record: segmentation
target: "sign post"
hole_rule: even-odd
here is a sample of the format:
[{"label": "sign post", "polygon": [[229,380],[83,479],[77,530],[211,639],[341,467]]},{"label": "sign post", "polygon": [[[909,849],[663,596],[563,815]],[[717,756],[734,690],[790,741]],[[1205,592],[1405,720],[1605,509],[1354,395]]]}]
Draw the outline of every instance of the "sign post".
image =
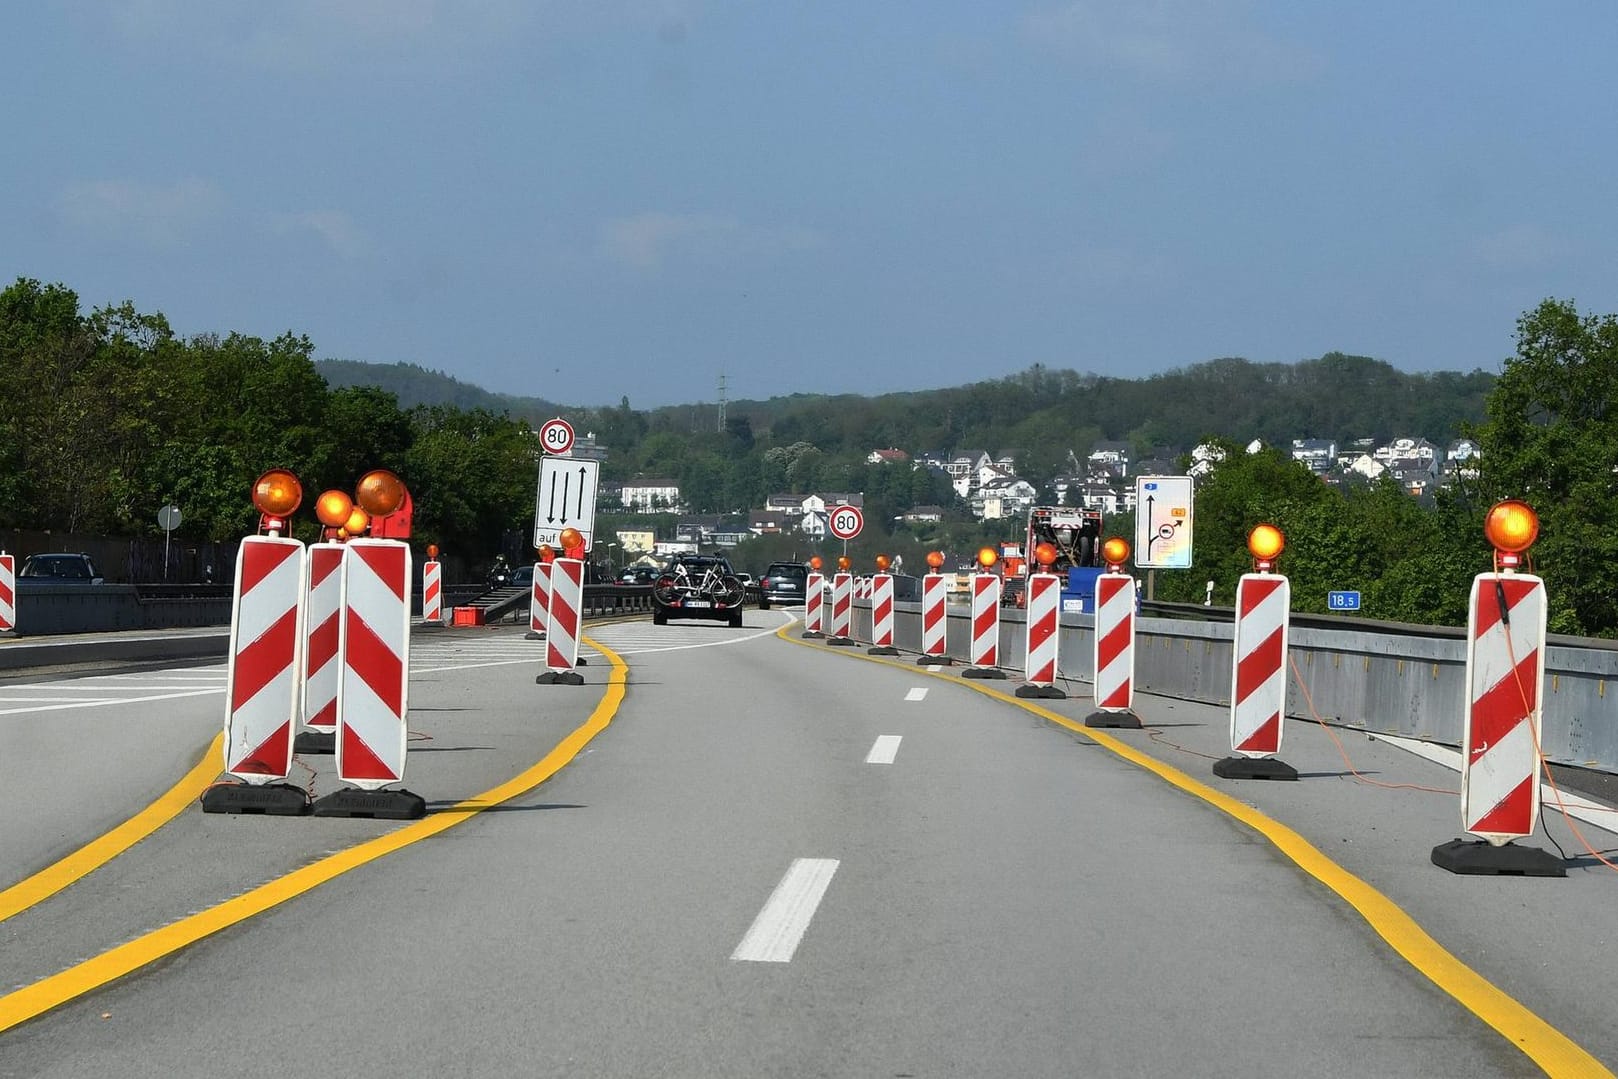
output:
[{"label": "sign post", "polygon": [[158,523],[165,533],[165,552],[164,579],[168,580],[169,574],[170,542],[172,531],[180,525],[182,518],[181,509],[171,503],[163,506],[159,511],[157,517]]}]

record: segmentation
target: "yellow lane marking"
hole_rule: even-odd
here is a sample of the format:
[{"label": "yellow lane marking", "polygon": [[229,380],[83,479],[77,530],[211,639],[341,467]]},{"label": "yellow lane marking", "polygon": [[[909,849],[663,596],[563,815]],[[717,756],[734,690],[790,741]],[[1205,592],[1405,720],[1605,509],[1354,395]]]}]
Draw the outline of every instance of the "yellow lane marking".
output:
[{"label": "yellow lane marking", "polygon": [[589,642],[613,664],[603,698],[583,724],[569,734],[535,765],[481,794],[391,832],[322,859],[219,904],[144,935],[0,998],[0,1031],[7,1030],[231,926],[262,913],[354,869],[451,828],[536,787],[564,767],[611,722],[624,698],[628,669],[621,657],[593,640]]},{"label": "yellow lane marking", "polygon": [[0,921],[4,921],[59,892],[141,841],[195,802],[218,775],[223,753],[223,733],[215,737],[196,765],[171,788],[148,806],[121,824],[48,867],[0,892]]},{"label": "yellow lane marking", "polygon": [[[1583,1079],[1615,1079],[1613,1072],[1572,1040],[1454,956],[1426,932],[1409,914],[1372,886],[1330,859],[1295,830],[1112,736],[1061,715],[1042,706],[984,684],[882,658],[841,650],[825,651],[943,679],[1035,714],[1050,722],[1083,735],[1105,749],[1238,820],[1269,840],[1276,848],[1348,903],[1393,949],[1413,967],[1529,1057],[1550,1076]],[[814,648],[814,643],[789,636],[790,624],[778,632],[783,641]]]}]

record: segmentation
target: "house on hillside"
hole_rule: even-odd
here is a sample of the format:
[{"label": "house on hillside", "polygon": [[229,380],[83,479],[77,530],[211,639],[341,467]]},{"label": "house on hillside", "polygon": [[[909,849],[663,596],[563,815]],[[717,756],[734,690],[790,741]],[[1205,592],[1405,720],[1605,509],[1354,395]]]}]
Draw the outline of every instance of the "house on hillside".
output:
[{"label": "house on hillside", "polygon": [[[955,453],[944,465],[946,471],[951,477],[960,492],[960,481],[966,481],[968,491],[971,486],[973,477],[984,467],[993,463],[992,459],[985,450],[968,450]],[[965,491],[961,491],[964,497]]]},{"label": "house on hillside", "polygon": [[1373,452],[1372,456],[1385,466],[1390,466],[1396,460],[1415,458],[1426,460],[1442,460],[1436,446],[1424,438],[1397,438],[1391,442],[1377,447]]},{"label": "house on hillside", "polygon": [[1026,481],[1014,478],[1007,481],[981,487],[969,499],[973,515],[981,519],[991,520],[1023,516],[1034,502],[1036,493],[1034,487]]},{"label": "house on hillside", "polygon": [[1334,440],[1324,439],[1296,439],[1292,441],[1291,455],[1293,459],[1302,463],[1317,475],[1326,473],[1336,467],[1337,457],[1337,445]]},{"label": "house on hillside", "polygon": [[884,464],[907,465],[911,463],[910,455],[902,450],[894,448],[873,450],[866,458],[868,464]]},{"label": "house on hillside", "polygon": [[901,515],[901,520],[907,524],[930,523],[942,522],[945,512],[942,507],[934,505],[918,505]]},{"label": "house on hillside", "polygon": [[748,531],[754,535],[771,535],[783,533],[796,523],[797,518],[778,511],[770,510],[755,510],[750,513],[748,519]]},{"label": "house on hillside", "polygon": [[1406,492],[1414,496],[1421,496],[1437,486],[1441,470],[1441,462],[1435,457],[1420,457],[1413,456],[1396,458],[1388,463],[1387,470]]},{"label": "house on hillside", "polygon": [[1452,441],[1446,449],[1444,468],[1444,482],[1448,483],[1455,479],[1474,480],[1479,476],[1480,446],[1472,439],[1463,438]]},{"label": "house on hillside", "polygon": [[1118,441],[1100,441],[1095,443],[1087,457],[1087,472],[1092,478],[1109,477],[1123,478],[1130,474],[1131,451],[1128,442]]},{"label": "house on hillside", "polygon": [[828,535],[827,518],[829,510],[841,505],[849,505],[863,510],[863,495],[857,493],[826,492],[808,495],[802,500],[798,518],[798,529],[806,535],[819,538]]},{"label": "house on hillside", "polygon": [[626,509],[641,513],[676,512],[681,511],[680,488],[675,480],[663,478],[639,478],[624,483],[621,490],[621,501]]}]

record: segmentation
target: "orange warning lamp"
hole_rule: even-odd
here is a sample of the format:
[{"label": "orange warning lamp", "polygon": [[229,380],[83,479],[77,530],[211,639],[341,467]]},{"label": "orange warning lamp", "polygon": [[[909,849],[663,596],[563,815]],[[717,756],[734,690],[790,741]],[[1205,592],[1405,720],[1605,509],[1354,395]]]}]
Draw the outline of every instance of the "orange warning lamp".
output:
[{"label": "orange warning lamp", "polygon": [[252,495],[253,504],[264,516],[284,518],[289,515],[302,503],[302,485],[293,473],[279,468],[264,473],[256,480]]},{"label": "orange warning lamp", "polygon": [[1499,556],[1501,565],[1509,567],[1520,564],[1521,557],[1536,541],[1539,528],[1537,514],[1524,501],[1512,499],[1499,502],[1489,510],[1484,523],[1485,535]]},{"label": "orange warning lamp", "polygon": [[1102,558],[1110,570],[1118,571],[1129,558],[1131,551],[1129,543],[1121,537],[1113,537],[1105,541],[1102,547]]},{"label": "orange warning lamp", "polygon": [[822,570],[823,562],[819,555],[814,555],[809,560],[809,565],[812,570],[818,571]]},{"label": "orange warning lamp", "polygon": [[356,486],[355,501],[371,516],[385,516],[394,512],[403,503],[406,488],[395,474],[385,469],[377,469],[365,474]]},{"label": "orange warning lamp", "polygon": [[1036,561],[1046,572],[1054,563],[1058,554],[1056,547],[1048,542],[1042,542],[1036,545],[1033,552]]},{"label": "orange warning lamp", "polygon": [[887,572],[891,563],[888,557],[884,554],[878,554],[875,558],[875,564],[878,572],[881,573]]},{"label": "orange warning lamp", "polygon": [[1267,572],[1273,568],[1274,561],[1284,549],[1285,541],[1283,533],[1276,527],[1267,523],[1256,526],[1249,534],[1247,543],[1249,551],[1254,556],[1256,569],[1260,572]]},{"label": "orange warning lamp", "polygon": [[332,489],[324,492],[317,498],[315,509],[317,518],[321,524],[329,528],[341,528],[353,512],[354,505],[349,495],[341,490]]},{"label": "orange warning lamp", "polygon": [[363,534],[370,524],[370,515],[361,507],[355,506],[352,510],[350,515],[342,526],[342,530],[350,536],[357,536]]},{"label": "orange warning lamp", "polygon": [[977,560],[980,566],[984,570],[988,570],[994,566],[999,558],[998,553],[991,547],[984,547],[977,553]]},{"label": "orange warning lamp", "polygon": [[849,557],[845,555],[838,558],[838,568],[842,571],[847,571],[851,565],[851,561]]},{"label": "orange warning lamp", "polygon": [[567,527],[562,530],[559,536],[559,542],[565,551],[581,546],[583,542],[582,534],[575,528]]},{"label": "orange warning lamp", "polygon": [[944,554],[940,551],[932,551],[927,554],[926,559],[927,565],[935,572],[941,569],[944,562]]},{"label": "orange warning lamp", "polygon": [[428,558],[432,560],[436,560],[439,553],[439,547],[435,544],[429,544],[427,550]]},{"label": "orange warning lamp", "polygon": [[553,562],[556,556],[556,552],[554,548],[548,544],[544,544],[537,548],[537,552],[541,561],[547,563]]}]

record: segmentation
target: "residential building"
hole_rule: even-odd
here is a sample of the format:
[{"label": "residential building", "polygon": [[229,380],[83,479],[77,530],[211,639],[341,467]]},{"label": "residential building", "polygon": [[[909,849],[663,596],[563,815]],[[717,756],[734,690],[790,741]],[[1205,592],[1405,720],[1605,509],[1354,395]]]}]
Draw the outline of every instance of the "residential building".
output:
[{"label": "residential building", "polygon": [[898,464],[909,465],[911,461],[910,455],[902,450],[894,448],[873,450],[866,459],[869,464]]},{"label": "residential building", "polygon": [[637,512],[679,512],[681,507],[679,486],[675,480],[662,478],[639,478],[622,484],[621,501],[625,508]]},{"label": "residential building", "polygon": [[1337,445],[1334,440],[1324,439],[1294,439],[1292,443],[1291,455],[1293,459],[1302,463],[1317,475],[1326,473],[1336,466],[1337,456]]}]

